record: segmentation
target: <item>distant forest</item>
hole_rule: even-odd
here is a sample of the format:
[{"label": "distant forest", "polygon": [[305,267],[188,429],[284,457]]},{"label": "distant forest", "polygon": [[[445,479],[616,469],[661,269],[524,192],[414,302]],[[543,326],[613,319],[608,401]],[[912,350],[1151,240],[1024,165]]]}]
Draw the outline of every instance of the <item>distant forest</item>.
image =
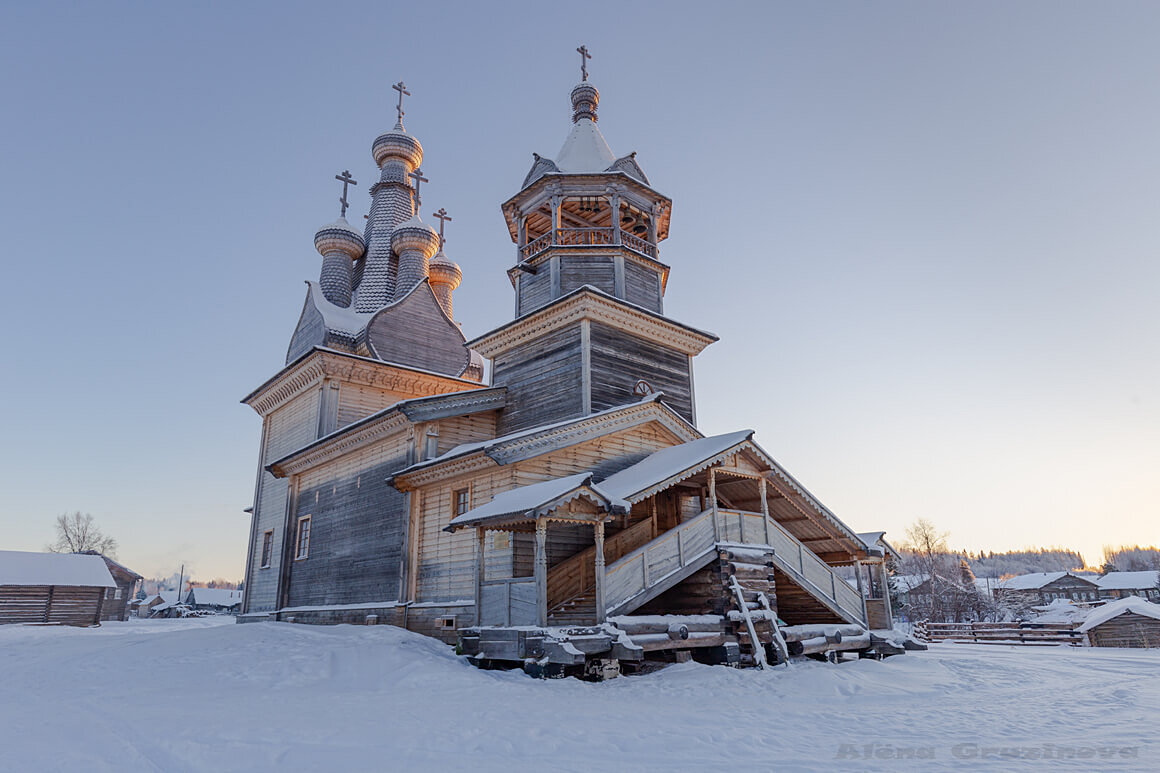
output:
[{"label": "distant forest", "polygon": [[[943,565],[957,565],[960,559],[965,560],[975,576],[979,578],[991,577],[996,578],[1039,572],[1070,571],[1137,571],[1153,569],[1160,570],[1160,547],[1123,546],[1115,548],[1109,546],[1104,548],[1104,565],[1099,567],[1088,567],[1080,553],[1062,548],[1048,548],[994,552],[946,551]],[[904,548],[899,551],[906,557],[909,551]],[[911,562],[904,560],[904,567]]]}]

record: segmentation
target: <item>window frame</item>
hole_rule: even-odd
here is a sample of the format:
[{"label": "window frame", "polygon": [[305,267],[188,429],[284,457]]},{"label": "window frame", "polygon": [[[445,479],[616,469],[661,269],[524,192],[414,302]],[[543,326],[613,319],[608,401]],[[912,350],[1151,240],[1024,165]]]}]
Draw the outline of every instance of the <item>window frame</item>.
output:
[{"label": "window frame", "polygon": [[[298,523],[295,542],[295,561],[304,560],[308,558],[312,533],[311,515],[306,515],[298,518]],[[305,542],[302,541],[305,534]]]},{"label": "window frame", "polygon": [[271,568],[273,551],[273,528],[263,532],[263,539],[260,558],[260,569]]},{"label": "window frame", "polygon": [[[451,503],[452,505],[452,519],[453,519],[471,510],[471,485],[465,487],[452,489]],[[459,508],[461,494],[464,495],[464,507],[461,512]]]}]

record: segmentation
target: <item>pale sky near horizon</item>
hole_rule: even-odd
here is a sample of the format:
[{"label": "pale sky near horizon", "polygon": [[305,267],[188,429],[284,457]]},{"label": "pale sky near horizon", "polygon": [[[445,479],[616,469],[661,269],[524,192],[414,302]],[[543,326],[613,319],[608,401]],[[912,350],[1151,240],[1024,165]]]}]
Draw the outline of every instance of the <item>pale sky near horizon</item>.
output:
[{"label": "pale sky near horizon", "polygon": [[1098,562],[1102,545],[1160,543],[1156,486],[1160,464],[1160,227],[1160,4],[1138,2],[655,3],[233,3],[165,4],[6,3],[0,10],[0,220],[5,238],[3,432],[0,549],[42,550],[61,511],[85,510],[121,543],[121,561],[145,575],[169,575],[184,561],[197,579],[242,576],[261,422],[239,399],[281,368],[308,279],[320,271],[312,233],[338,214],[336,173],[349,168],[356,179],[350,222],[362,222],[374,173],[370,142],[394,122],[392,82],[407,81],[406,126],[425,146],[424,219],[441,206],[452,214],[446,251],[465,271],[454,309],[469,338],[511,319],[513,298],[504,272],[515,258],[498,206],[518,189],[535,152],[554,157],[570,127],[568,91],[579,78],[577,44],[589,46],[591,79],[601,92],[600,127],[617,156],[633,151],[655,187],[675,200],[671,233],[660,254],[671,267],[666,314],[722,337],[696,360],[698,420],[707,435],[743,428],[857,531],[884,529],[895,542],[918,516],[932,520],[957,548],[995,550],[1060,544]]}]

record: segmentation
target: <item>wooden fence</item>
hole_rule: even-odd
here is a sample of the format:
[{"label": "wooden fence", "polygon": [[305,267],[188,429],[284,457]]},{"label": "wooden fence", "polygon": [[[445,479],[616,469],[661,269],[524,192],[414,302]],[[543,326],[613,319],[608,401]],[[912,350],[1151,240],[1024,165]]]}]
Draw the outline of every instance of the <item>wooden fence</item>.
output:
[{"label": "wooden fence", "polygon": [[915,624],[913,634],[916,639],[927,643],[947,641],[965,643],[1030,645],[1069,645],[1078,646],[1083,643],[1083,634],[1079,632],[1074,624],[1062,623],[1045,626],[1013,622],[980,622],[946,623],[920,621]]}]

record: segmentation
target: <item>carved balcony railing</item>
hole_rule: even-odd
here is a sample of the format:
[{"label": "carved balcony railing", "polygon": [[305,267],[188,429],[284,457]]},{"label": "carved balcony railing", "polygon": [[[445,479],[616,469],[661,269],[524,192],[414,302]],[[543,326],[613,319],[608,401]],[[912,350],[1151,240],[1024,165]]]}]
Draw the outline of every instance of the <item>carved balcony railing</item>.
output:
[{"label": "carved balcony railing", "polygon": [[653,259],[657,258],[656,245],[622,229],[604,228],[561,228],[555,230],[555,240],[551,231],[533,239],[518,249],[519,262],[527,261],[552,247],[570,247],[609,246],[618,245],[637,253]]}]

